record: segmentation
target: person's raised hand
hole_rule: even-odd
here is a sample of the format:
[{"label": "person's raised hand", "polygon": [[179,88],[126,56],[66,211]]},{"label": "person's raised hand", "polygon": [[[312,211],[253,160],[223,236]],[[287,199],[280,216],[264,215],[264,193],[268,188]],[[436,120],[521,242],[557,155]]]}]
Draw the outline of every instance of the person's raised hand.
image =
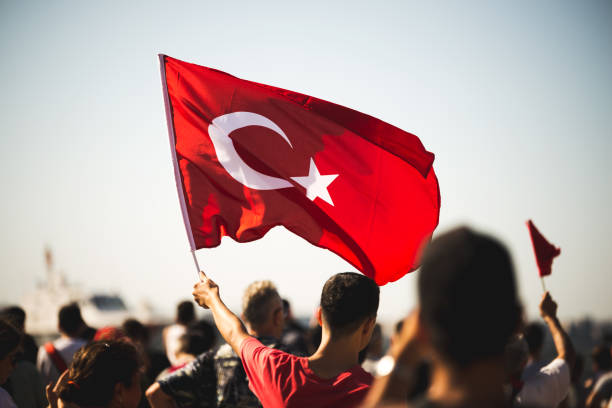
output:
[{"label": "person's raised hand", "polygon": [[57,408],[61,406],[61,400],[59,400],[58,391],[60,386],[68,381],[67,373],[68,375],[68,370],[65,370],[60,376],[55,384],[52,382],[48,384],[45,388],[46,397],[49,404],[47,408]]},{"label": "person's raised hand", "polygon": [[204,272],[200,270],[200,282],[196,283],[194,286],[193,294],[195,302],[202,307],[208,309],[214,300],[219,297],[219,288],[217,284],[206,276]]},{"label": "person's raised hand", "polygon": [[421,352],[423,347],[423,332],[422,334],[420,319],[418,310],[414,310],[405,318],[403,326],[398,338],[397,344],[394,344],[391,352],[397,359],[412,359],[412,355],[416,351]]},{"label": "person's raised hand", "polygon": [[543,295],[540,305],[540,313],[543,318],[549,317],[553,318],[556,317],[557,309],[557,303],[553,300],[548,291]]}]

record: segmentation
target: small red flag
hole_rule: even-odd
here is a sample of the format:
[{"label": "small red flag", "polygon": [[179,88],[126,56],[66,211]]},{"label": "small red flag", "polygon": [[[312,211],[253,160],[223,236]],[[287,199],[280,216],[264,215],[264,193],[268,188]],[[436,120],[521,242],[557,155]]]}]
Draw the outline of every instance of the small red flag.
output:
[{"label": "small red flag", "polygon": [[546,239],[535,226],[531,220],[528,220],[527,225],[529,230],[538,267],[540,277],[546,276],[551,274],[552,260],[560,254],[560,248],[556,247],[548,242]]},{"label": "small red flag", "polygon": [[365,114],[303,94],[239,79],[223,72],[160,55],[165,102],[178,191],[188,236],[192,250],[220,245],[222,236],[229,236],[240,243],[262,238],[271,227],[281,225],[315,245],[333,251],[381,285],[398,279],[418,266],[418,253],[438,224],[440,201],[437,178],[432,167],[434,155],[426,150],[416,136]]}]

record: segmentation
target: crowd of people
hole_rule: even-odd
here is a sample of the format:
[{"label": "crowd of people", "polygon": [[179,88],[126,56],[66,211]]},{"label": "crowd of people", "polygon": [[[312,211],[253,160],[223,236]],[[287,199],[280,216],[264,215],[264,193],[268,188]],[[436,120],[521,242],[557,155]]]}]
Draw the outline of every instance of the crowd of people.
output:
[{"label": "crowd of people", "polygon": [[[223,302],[218,285],[201,271],[201,280],[193,286],[193,300],[178,304],[175,322],[162,330],[163,353],[151,350],[149,328],[131,318],[118,327],[91,328],[84,322],[78,304],[66,304],[58,313],[59,338],[41,345],[25,332],[25,312],[15,305],[0,312],[0,408],[78,407],[82,408],[197,407],[512,407],[612,408],[612,357],[610,344],[602,344],[592,351],[593,374],[584,379],[585,357],[578,354],[559,320],[557,304],[549,292],[544,293],[539,308],[542,321],[526,324],[509,251],[498,240],[464,227],[442,234],[432,241],[422,257],[418,280],[418,306],[395,326],[387,348],[377,319],[380,291],[374,281],[361,274],[349,272],[335,274],[324,283],[311,328],[303,327],[294,317],[288,300],[282,299],[275,284],[267,280],[250,283],[243,295],[241,316],[237,316]],[[544,338],[551,336],[556,355],[548,361],[543,358]],[[196,319],[194,304],[210,310],[214,323]]]}]

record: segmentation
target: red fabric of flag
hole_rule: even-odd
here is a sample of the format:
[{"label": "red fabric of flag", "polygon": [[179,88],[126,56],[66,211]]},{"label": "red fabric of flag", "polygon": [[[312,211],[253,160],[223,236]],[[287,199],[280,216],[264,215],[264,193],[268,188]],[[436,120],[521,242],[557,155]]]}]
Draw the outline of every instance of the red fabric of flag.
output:
[{"label": "red fabric of flag", "polygon": [[425,149],[417,137],[375,118],[341,106],[305,95],[237,78],[220,71],[184,62],[161,55],[162,80],[178,190],[188,235],[192,249],[218,246],[223,236],[229,236],[240,243],[262,238],[271,227],[281,225],[315,245],[333,251],[380,285],[396,280],[418,267],[418,254],[438,224],[440,204],[438,184],[432,165],[434,156]]},{"label": "red fabric of flag", "polygon": [[546,276],[551,274],[552,260],[560,254],[560,249],[549,243],[546,239],[535,226],[531,220],[528,220],[527,224],[532,242],[540,277]]}]

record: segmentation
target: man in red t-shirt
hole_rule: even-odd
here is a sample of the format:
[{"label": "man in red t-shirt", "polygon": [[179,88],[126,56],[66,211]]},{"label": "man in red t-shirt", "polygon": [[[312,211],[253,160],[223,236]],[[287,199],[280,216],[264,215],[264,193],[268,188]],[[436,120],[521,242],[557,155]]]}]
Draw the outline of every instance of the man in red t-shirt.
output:
[{"label": "man in red t-shirt", "polygon": [[201,272],[202,281],[195,285],[193,293],[195,301],[201,306],[211,310],[216,324],[222,336],[241,357],[252,390],[265,408],[288,407],[329,407],[340,408],[357,406],[366,395],[373,378],[361,368],[358,362],[358,353],[367,346],[374,328],[379,301],[379,287],[370,279],[358,273],[342,273],[332,276],[324,285],[321,296],[321,305],[315,314],[322,328],[321,344],[316,352],[308,358],[296,356],[264,346],[256,339],[248,335],[241,321],[225,305],[220,298],[218,286]]}]

